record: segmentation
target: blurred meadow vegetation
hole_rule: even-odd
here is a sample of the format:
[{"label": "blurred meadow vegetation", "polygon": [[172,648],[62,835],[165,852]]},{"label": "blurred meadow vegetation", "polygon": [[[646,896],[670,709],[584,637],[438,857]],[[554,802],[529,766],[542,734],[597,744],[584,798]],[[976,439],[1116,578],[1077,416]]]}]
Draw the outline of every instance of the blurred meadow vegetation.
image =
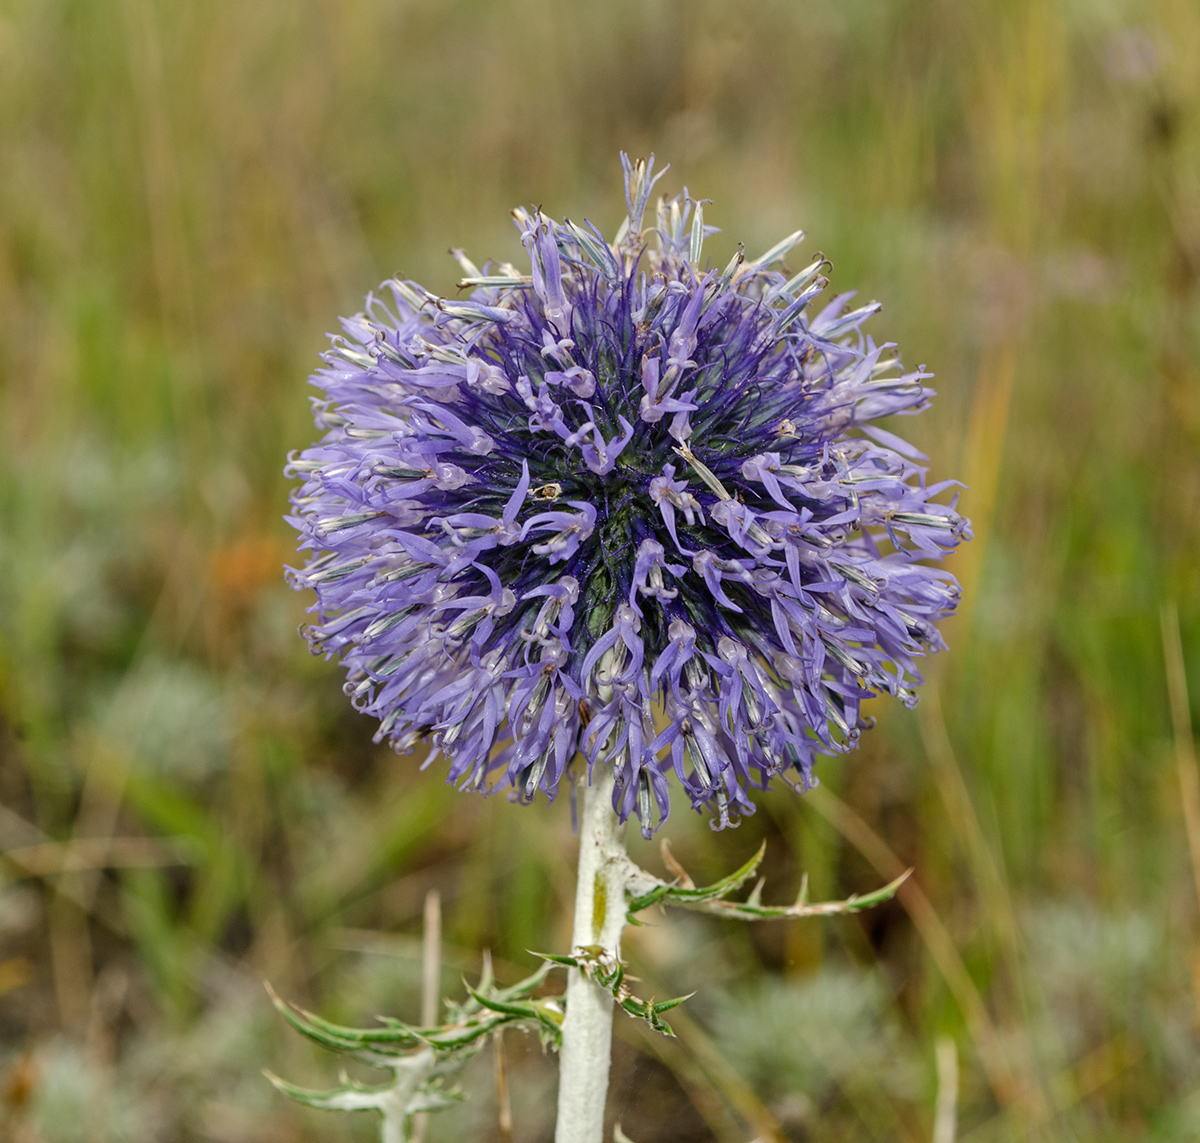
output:
[{"label": "blurred meadow vegetation", "polygon": [[[345,1022],[419,1012],[421,902],[434,887],[445,907],[444,990],[453,996],[489,947],[504,981],[568,942],[575,847],[566,802],[527,809],[458,794],[380,746],[342,695],[337,666],[311,659],[296,632],[308,601],[286,589],[285,453],[313,439],[305,382],[337,317],[396,271],[452,294],[457,271],[445,248],[516,260],[521,252],[507,212],[522,203],[614,228],[621,215],[619,149],[672,162],[664,186],[708,197],[716,261],[802,226],[834,264],[833,286],[885,302],[872,332],[937,373],[935,408],[902,427],[931,455],[936,476],[962,476],[976,539],[952,562],[966,596],[915,714],[883,702],[858,754],[824,763],[813,795],[774,791],[736,831],[717,834],[679,805],[664,832],[697,879],[727,873],[767,839],[767,901],[792,895],[806,870],[816,899],[872,889],[904,866],[916,871],[898,900],[855,918],[751,927],[683,915],[631,932],[627,952],[644,994],[700,993],[672,1016],[678,1039],[656,1039],[620,1016],[611,1110],[635,1140],[1192,1140],[1200,1137],[1200,829],[1191,716],[1200,692],[1200,14],[1194,0],[616,0],[584,6],[558,0],[2,0],[0,31],[0,1136],[15,1143],[281,1143],[374,1138],[374,1122],[287,1105],[258,1069],[327,1087],[336,1066],[282,1025],[261,984]],[[519,1035],[507,1037],[518,1141],[550,1139],[555,1063]],[[466,1072],[467,1104],[429,1123],[429,1140],[499,1139],[488,1054]],[[637,840],[635,856],[659,871],[658,850]]]}]

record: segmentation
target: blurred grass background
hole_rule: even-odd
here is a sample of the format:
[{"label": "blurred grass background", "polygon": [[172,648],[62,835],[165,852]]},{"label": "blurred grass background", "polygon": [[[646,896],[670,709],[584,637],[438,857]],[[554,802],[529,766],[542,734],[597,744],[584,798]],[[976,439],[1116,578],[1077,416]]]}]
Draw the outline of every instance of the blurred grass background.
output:
[{"label": "blurred grass background", "polygon": [[[621,1021],[611,1108],[638,1143],[687,1139],[920,1140],[978,1140],[1189,1140],[1200,1137],[1200,925],[1197,906],[1200,836],[1188,695],[1200,694],[1200,9],[1190,0],[756,0],[444,0],[205,0],[4,0],[0,5],[0,851],[0,1135],[17,1143],[367,1140],[374,1123],[287,1106],[258,1074],[263,1066],[319,1087],[334,1072],[271,1012],[260,980],[336,1019],[418,1013],[420,905],[436,887],[446,907],[446,989],[490,947],[505,978],[568,940],[574,847],[566,804],[529,809],[459,796],[373,744],[340,692],[338,669],[310,659],[295,630],[307,601],[285,589],[284,453],[312,439],[305,381],[337,316],[395,271],[450,293],[456,274],[445,248],[516,259],[509,208],[529,203],[613,228],[621,215],[618,149],[672,162],[665,185],[710,197],[718,262],[741,240],[753,251],[801,224],[835,264],[833,283],[885,302],[873,331],[938,373],[935,410],[906,426],[943,475],[962,475],[977,538],[955,561],[967,595],[916,715],[878,703],[879,726],[856,756],[826,763],[815,795],[771,794],[737,832],[715,835],[680,807],[664,832],[697,877],[727,872],[768,838],[769,895],[791,893],[806,869],[818,897],[871,889],[900,865],[917,869],[901,900],[854,919],[753,928],[674,916],[630,937],[633,966],[658,996],[700,989],[665,1042]],[[550,1138],[554,1062],[510,1035],[518,1141]],[[430,1125],[430,1139],[497,1138],[487,1057],[466,1073],[471,1102]]]}]

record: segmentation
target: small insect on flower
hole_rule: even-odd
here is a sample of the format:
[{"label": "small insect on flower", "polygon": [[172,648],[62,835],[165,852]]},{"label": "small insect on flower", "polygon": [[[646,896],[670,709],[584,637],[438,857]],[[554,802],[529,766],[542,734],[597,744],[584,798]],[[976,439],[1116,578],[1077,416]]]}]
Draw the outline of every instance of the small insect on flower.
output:
[{"label": "small insect on flower", "polygon": [[827,284],[820,254],[793,274],[780,269],[800,231],[752,261],[740,252],[720,270],[702,262],[703,205],[684,194],[658,203],[656,225],[643,229],[654,165],[623,158],[628,215],[611,244],[593,227],[515,211],[531,272],[489,263],[482,272],[457,250],[469,295],[440,300],[412,283],[393,280],[344,326],[312,382],[326,394],[314,404],[322,441],[292,457],[288,472],[302,479],[290,517],[310,558],[290,580],[317,593],[310,647],[345,663],[353,704],[381,721],[377,736],[403,752],[425,738],[449,761],[449,780],[477,792],[506,788],[522,801],[554,794],[572,758],[616,768],[615,809],[650,833],[668,815],[671,774],[696,808],[711,806],[718,829],[753,809],[747,791],[781,774],[807,789],[815,755],[850,750],[860,736],[862,700],[884,690],[915,703],[916,657],[943,645],[933,623],[955,609],[959,586],[936,562],[971,533],[953,503],[934,502],[955,483],[927,484],[921,454],[875,421],[927,407],[926,371],[903,372],[895,352],[860,332],[878,304],[851,309],[844,293],[811,318],[807,308]]}]

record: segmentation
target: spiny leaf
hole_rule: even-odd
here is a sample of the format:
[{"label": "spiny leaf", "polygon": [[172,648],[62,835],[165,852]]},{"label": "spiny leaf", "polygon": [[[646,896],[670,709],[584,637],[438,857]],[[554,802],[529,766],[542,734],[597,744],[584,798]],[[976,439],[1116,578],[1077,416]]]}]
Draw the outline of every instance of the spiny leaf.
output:
[{"label": "spiny leaf", "polygon": [[655,1011],[659,1013],[673,1009],[692,997],[696,992],[692,992],[685,995],[661,1002],[656,1002],[654,1005]]},{"label": "spiny leaf", "polygon": [[578,968],[592,981],[612,994],[619,1007],[629,1015],[645,1020],[657,1031],[672,1037],[674,1032],[667,1023],[660,1018],[660,1013],[676,1007],[689,997],[684,996],[661,1002],[646,1001],[632,995],[626,984],[625,964],[599,946],[580,948],[575,956],[549,956],[545,958],[557,964]]},{"label": "spiny leaf", "polygon": [[811,903],[801,901],[789,906],[764,906],[751,899],[745,902],[713,901],[704,903],[703,910],[714,915],[746,920],[793,919],[821,916],[850,915],[875,906],[891,898],[912,872],[908,870],[892,881],[874,892],[861,895],[855,894],[841,901]]},{"label": "spiny leaf", "polygon": [[686,888],[680,885],[661,884],[629,902],[628,909],[630,916],[658,903],[687,905],[710,901],[721,898],[736,890],[756,872],[764,857],[766,844],[764,840],[754,855],[739,869],[709,886]]},{"label": "spiny leaf", "polygon": [[[631,864],[632,876],[629,884],[643,891],[632,897],[628,905],[628,920],[638,924],[635,914],[654,904],[672,905],[727,918],[745,920],[795,919],[853,914],[879,904],[891,898],[910,874],[910,869],[880,889],[861,895],[855,894],[841,901],[810,903],[808,899],[808,879],[804,877],[796,900],[792,905],[766,906],[761,901],[764,880],[759,880],[745,901],[739,902],[722,899],[756,873],[765,851],[765,842],[750,860],[734,873],[710,886],[699,888],[685,888],[678,884],[662,882]],[[672,856],[667,864],[680,880],[687,875]]]},{"label": "spiny leaf", "polygon": [[[374,1110],[388,1115],[394,1099],[399,1081],[379,1086],[367,1086],[349,1082],[344,1087],[327,1091],[320,1091],[298,1087],[283,1080],[269,1071],[264,1071],[264,1075],[281,1093],[298,1102],[317,1109],[333,1111],[351,1111]],[[409,1094],[402,1112],[405,1116],[427,1111],[444,1110],[463,1100],[463,1094],[455,1090],[443,1091],[421,1087]]]},{"label": "spiny leaf", "polygon": [[266,1078],[282,1093],[292,1099],[308,1106],[324,1110],[381,1110],[392,1084],[371,1088],[355,1085],[327,1091],[320,1091],[298,1087],[285,1081],[269,1071],[263,1071]]},{"label": "spiny leaf", "polygon": [[565,967],[579,967],[578,959],[572,956],[556,954],[547,954],[535,952],[531,954],[539,957],[553,965]]},{"label": "spiny leaf", "polygon": [[494,1012],[509,1016],[516,1019],[536,1019],[536,1013],[532,1004],[525,1002],[506,1002],[493,997],[489,997],[467,986],[469,993],[479,1004]]},{"label": "spiny leaf", "polygon": [[474,1044],[485,1038],[500,1024],[506,1022],[493,1015],[487,1015],[465,1023],[432,1030],[426,1039],[426,1043],[442,1052],[453,1052]]},{"label": "spiny leaf", "polygon": [[393,1048],[398,1051],[420,1046],[425,1040],[420,1031],[397,1021],[395,1025],[377,1029],[353,1029],[334,1024],[293,1004],[283,1001],[268,983],[267,987],[274,1006],[297,1031],[323,1046],[336,1051],[353,1051],[360,1048],[384,1049]]}]

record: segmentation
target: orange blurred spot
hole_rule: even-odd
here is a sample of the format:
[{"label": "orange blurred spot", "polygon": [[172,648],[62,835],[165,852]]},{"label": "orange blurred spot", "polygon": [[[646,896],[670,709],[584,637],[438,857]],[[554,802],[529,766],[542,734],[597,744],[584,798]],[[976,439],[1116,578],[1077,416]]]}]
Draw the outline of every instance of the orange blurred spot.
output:
[{"label": "orange blurred spot", "polygon": [[210,583],[217,601],[236,608],[250,604],[260,588],[269,583],[278,583],[282,581],[284,563],[295,558],[295,553],[276,537],[244,537],[214,552],[210,561]]},{"label": "orange blurred spot", "polygon": [[0,1105],[11,1112],[18,1113],[24,1110],[28,1105],[36,1088],[38,1076],[34,1057],[30,1051],[26,1051],[11,1065],[0,1080]]}]

